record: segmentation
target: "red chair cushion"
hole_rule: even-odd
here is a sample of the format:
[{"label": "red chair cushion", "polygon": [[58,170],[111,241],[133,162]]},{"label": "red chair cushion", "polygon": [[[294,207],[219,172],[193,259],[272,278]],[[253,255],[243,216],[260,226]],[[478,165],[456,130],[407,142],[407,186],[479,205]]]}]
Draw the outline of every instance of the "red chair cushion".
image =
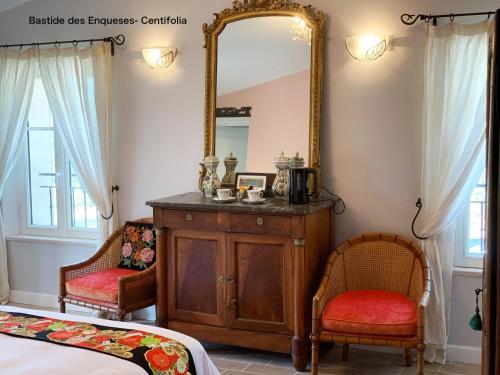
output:
[{"label": "red chair cushion", "polygon": [[116,304],[118,301],[118,281],[119,277],[129,275],[140,271],[118,268],[112,268],[103,271],[93,272],[66,282],[66,287],[67,293],[79,297],[87,298],[100,301],[112,303]]},{"label": "red chair cushion", "polygon": [[398,336],[414,336],[417,331],[417,307],[414,301],[400,293],[380,290],[356,290],[342,293],[331,300],[326,304],[322,314],[322,325],[324,330],[347,334]]}]

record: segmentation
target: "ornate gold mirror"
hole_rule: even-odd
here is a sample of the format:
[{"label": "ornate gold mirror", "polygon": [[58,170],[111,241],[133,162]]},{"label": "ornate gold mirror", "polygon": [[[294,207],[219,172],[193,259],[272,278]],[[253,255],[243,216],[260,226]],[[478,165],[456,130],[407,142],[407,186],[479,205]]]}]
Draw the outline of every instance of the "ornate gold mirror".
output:
[{"label": "ornate gold mirror", "polygon": [[218,172],[220,179],[224,174],[224,159],[232,153],[238,160],[236,172],[275,173],[273,161],[283,150],[286,156],[294,156],[297,152],[304,158],[306,165],[319,171],[320,165],[320,123],[323,57],[323,34],[324,14],[312,8],[286,0],[247,0],[233,2],[233,6],[216,14],[214,22],[210,25],[204,24],[206,55],[206,97],[204,155],[216,155],[220,161]]}]

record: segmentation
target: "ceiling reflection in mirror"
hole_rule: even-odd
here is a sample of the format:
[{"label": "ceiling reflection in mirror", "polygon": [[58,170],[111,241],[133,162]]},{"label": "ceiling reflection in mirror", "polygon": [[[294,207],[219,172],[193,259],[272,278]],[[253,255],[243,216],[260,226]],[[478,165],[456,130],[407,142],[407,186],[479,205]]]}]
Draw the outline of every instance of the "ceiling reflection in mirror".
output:
[{"label": "ceiling reflection in mirror", "polygon": [[[275,172],[273,161],[283,150],[286,156],[294,156],[298,151],[308,164],[309,141],[311,30],[300,17],[267,16],[246,19],[229,23],[219,35],[217,45],[217,96],[216,101],[217,113],[225,113],[216,117],[215,152],[220,161],[218,175],[224,175],[224,160],[231,152],[238,160],[235,172]],[[248,114],[231,116],[231,108],[239,109],[243,107],[251,107]]]}]

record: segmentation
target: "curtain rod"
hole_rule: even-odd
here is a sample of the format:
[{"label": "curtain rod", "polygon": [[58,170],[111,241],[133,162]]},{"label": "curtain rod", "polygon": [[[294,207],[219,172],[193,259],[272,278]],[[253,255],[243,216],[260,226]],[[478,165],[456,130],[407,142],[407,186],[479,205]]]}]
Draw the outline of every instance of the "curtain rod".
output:
[{"label": "curtain rod", "polygon": [[488,11],[486,12],[459,13],[455,14],[454,13],[444,14],[439,14],[435,15],[431,14],[426,15],[422,14],[417,15],[409,14],[401,14],[401,21],[407,25],[411,25],[415,24],[418,20],[423,21],[427,23],[433,20],[433,25],[437,25],[437,18],[449,18],[452,22],[455,17],[476,16],[481,15],[485,15],[489,16],[496,13],[493,11]]},{"label": "curtain rod", "polygon": [[15,44],[10,44],[0,45],[0,47],[8,48],[11,47],[19,47],[21,50],[25,46],[38,47],[41,45],[53,45],[58,48],[61,44],[67,44],[71,43],[75,47],[80,43],[84,43],[89,42],[87,43],[93,44],[93,42],[106,42],[111,43],[111,54],[114,55],[114,45],[123,45],[125,41],[125,36],[122,34],[120,34],[115,37],[109,37],[111,36],[101,38],[93,39],[68,40],[64,41],[44,42],[23,43]]}]

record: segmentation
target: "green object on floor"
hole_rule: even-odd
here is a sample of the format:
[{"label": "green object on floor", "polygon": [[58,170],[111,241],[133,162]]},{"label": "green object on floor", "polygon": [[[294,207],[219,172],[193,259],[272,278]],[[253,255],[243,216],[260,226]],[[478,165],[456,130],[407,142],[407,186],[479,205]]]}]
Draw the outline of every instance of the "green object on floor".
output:
[{"label": "green object on floor", "polygon": [[476,298],[476,304],[475,313],[472,317],[469,322],[469,326],[470,326],[472,330],[479,331],[483,330],[482,329],[482,321],[478,304],[478,299],[479,295],[482,291],[482,289],[477,289],[475,290]]}]

